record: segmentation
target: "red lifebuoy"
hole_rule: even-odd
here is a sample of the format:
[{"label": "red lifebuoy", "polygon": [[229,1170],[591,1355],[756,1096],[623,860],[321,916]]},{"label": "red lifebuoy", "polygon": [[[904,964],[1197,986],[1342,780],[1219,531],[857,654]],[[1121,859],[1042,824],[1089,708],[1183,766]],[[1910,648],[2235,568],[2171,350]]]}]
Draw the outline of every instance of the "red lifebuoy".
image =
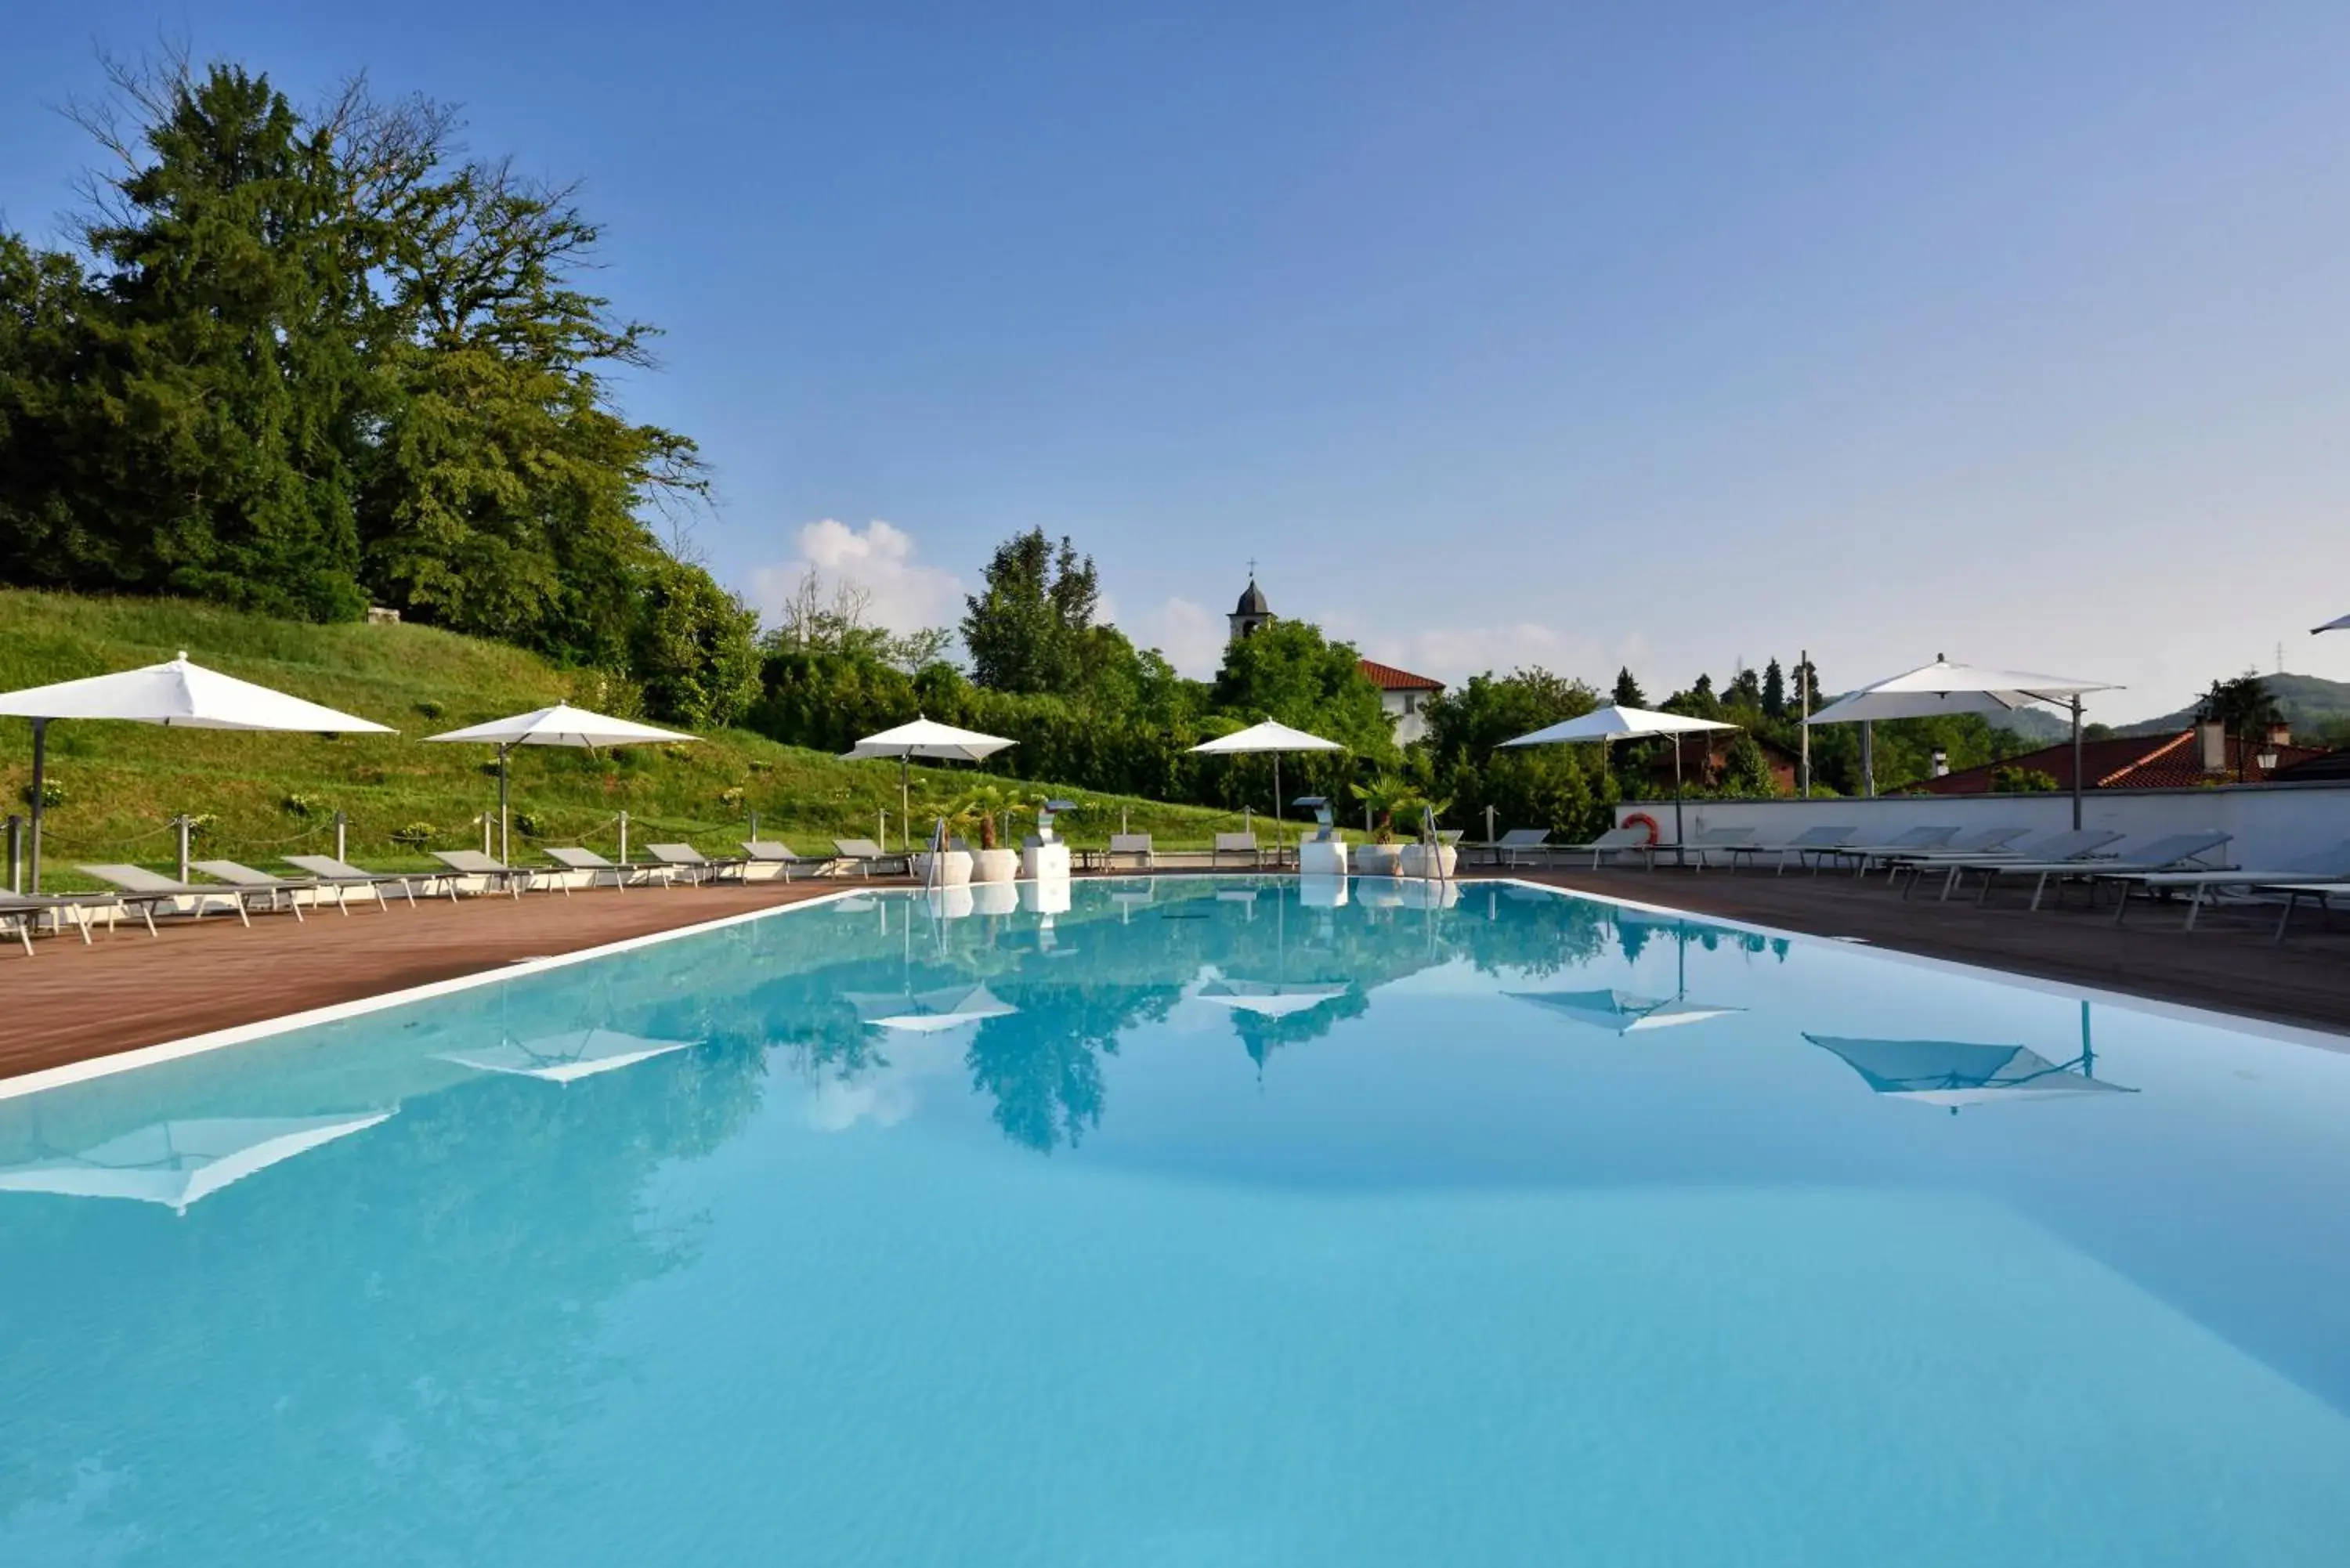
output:
[{"label": "red lifebuoy", "polygon": [[1627,815],[1619,824],[1620,827],[1644,827],[1648,834],[1648,844],[1653,846],[1660,841],[1661,832],[1659,824],[1649,815],[1642,812]]}]

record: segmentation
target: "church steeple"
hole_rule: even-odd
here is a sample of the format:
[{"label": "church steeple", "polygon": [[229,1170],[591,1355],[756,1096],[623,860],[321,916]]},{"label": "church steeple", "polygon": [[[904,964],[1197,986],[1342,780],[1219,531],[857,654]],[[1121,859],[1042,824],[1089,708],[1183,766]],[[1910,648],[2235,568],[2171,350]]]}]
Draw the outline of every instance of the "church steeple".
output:
[{"label": "church steeple", "polygon": [[1229,617],[1229,640],[1235,641],[1275,621],[1276,618],[1270,609],[1268,601],[1255,580],[1254,570],[1255,562],[1251,560],[1248,586],[1237,602],[1235,609]]}]

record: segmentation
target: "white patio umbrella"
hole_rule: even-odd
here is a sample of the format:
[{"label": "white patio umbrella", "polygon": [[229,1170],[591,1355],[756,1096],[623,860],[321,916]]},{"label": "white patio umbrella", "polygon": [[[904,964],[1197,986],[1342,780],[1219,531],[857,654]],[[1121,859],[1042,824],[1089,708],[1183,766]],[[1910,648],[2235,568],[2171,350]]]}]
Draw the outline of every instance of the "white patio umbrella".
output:
[{"label": "white patio umbrella", "polygon": [[698,737],[560,704],[491,721],[425,738],[432,742],[486,743],[496,745],[499,768],[499,861],[509,864],[509,753],[518,744],[587,749],[657,742],[694,742]]},{"label": "white patio umbrella", "polygon": [[691,1048],[699,1042],[650,1039],[600,1028],[590,1029],[522,1041],[508,1039],[481,1051],[442,1054],[438,1059],[485,1072],[528,1077],[562,1085]]},{"label": "white patio umbrella", "polygon": [[1504,746],[1516,747],[1567,742],[1600,742],[1661,736],[1673,736],[1675,783],[1674,807],[1677,845],[1686,839],[1682,819],[1682,776],[1679,738],[1682,734],[1739,729],[1736,724],[1613,704],[1576,718],[1503,742]]},{"label": "white patio umbrella", "polygon": [[2041,1099],[2138,1091],[2088,1075],[2086,1056],[2061,1065],[2022,1045],[1924,1040],[1892,1040],[1825,1036],[1805,1033],[1806,1040],[1845,1060],[1876,1093],[1945,1107],[1954,1115],[1963,1106],[2011,1100]]},{"label": "white patio umbrella", "polygon": [[1743,1011],[1730,1007],[1709,1007],[1673,998],[1655,998],[1612,988],[1588,992],[1504,992],[1512,998],[1549,1008],[1579,1022],[1622,1034],[1700,1023]]},{"label": "white patio umbrella", "polygon": [[303,1117],[192,1119],[154,1123],[70,1156],[0,1168],[0,1190],[151,1201],[180,1211],[232,1183],[306,1151],[378,1125],[395,1113],[386,1112]]},{"label": "white patio umbrella", "polygon": [[844,756],[847,761],[894,757],[901,763],[901,848],[910,849],[909,772],[910,759],[917,757],[933,760],[979,761],[1018,743],[1014,741],[966,730],[918,716],[918,720],[862,739]]},{"label": "white patio umbrella", "polygon": [[1190,750],[1196,753],[1224,755],[1255,753],[1267,753],[1273,756],[1274,815],[1276,824],[1276,863],[1278,867],[1283,837],[1279,757],[1283,753],[1342,751],[1344,747],[1339,743],[1268,719],[1255,725],[1197,744]]},{"label": "white patio umbrella", "polygon": [[[1810,725],[1967,713],[1999,714],[2040,702],[2070,710],[2074,749],[2073,826],[2081,826],[2082,698],[2086,692],[2121,689],[2113,683],[1953,663],[1939,654],[1932,663],[1849,692],[1804,721]],[[1874,794],[1873,766],[1866,773],[1867,794]]]},{"label": "white patio umbrella", "polygon": [[30,719],[33,732],[33,780],[30,806],[30,892],[39,892],[47,728],[60,720],[114,720],[173,727],[265,732],[392,733],[390,728],[195,665],[182,650],[173,660],[132,670],[0,694],[0,714]]},{"label": "white patio umbrella", "polygon": [[1347,993],[1347,986],[1315,982],[1263,981],[1219,978],[1207,982],[1195,994],[1200,1001],[1263,1016],[1278,1018],[1310,1010]]}]

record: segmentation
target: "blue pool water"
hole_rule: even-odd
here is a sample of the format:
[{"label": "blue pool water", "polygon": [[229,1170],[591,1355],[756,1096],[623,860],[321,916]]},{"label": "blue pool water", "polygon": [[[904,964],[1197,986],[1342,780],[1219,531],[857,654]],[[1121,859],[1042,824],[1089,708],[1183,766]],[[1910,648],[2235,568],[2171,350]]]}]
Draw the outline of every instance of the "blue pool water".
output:
[{"label": "blue pool water", "polygon": [[1473,885],[1443,909],[1357,888],[1341,908],[1281,882],[1081,883],[1060,911],[855,897],[0,1105],[0,1563],[997,1565],[1941,1564],[2341,1564],[2350,1547],[2350,1054],[1895,959],[1523,889]]}]

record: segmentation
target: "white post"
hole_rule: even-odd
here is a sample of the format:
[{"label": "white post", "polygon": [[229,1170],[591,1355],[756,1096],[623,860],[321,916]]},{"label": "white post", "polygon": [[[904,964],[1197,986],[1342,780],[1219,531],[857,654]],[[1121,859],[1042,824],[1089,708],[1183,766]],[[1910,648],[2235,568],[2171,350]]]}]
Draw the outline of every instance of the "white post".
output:
[{"label": "white post", "polygon": [[478,819],[482,827],[483,853],[487,857],[492,852],[493,846],[492,830],[492,820],[489,813],[484,812]]},{"label": "white post", "polygon": [[348,817],[346,812],[339,810],[335,814],[335,857],[338,862],[348,862],[347,843]]},{"label": "white post", "polygon": [[628,862],[629,814],[623,810],[619,813],[619,836],[618,844],[619,863],[625,866]]},{"label": "white post", "polygon": [[[509,764],[510,744],[501,744],[499,751],[498,857],[503,864],[511,864],[509,832]],[[488,853],[486,833],[484,853]]]},{"label": "white post", "polygon": [[177,857],[177,879],[183,884],[189,880],[190,873],[192,821],[185,813],[172,819],[176,827]]},{"label": "white post", "polygon": [[1877,793],[1873,754],[1873,721],[1863,721],[1861,736],[1861,764],[1863,773],[1864,796],[1873,798]]},{"label": "white post", "polygon": [[1494,806],[1490,804],[1485,808],[1484,815],[1487,832],[1487,841],[1489,845],[1498,842],[1495,829],[1496,815]]}]

